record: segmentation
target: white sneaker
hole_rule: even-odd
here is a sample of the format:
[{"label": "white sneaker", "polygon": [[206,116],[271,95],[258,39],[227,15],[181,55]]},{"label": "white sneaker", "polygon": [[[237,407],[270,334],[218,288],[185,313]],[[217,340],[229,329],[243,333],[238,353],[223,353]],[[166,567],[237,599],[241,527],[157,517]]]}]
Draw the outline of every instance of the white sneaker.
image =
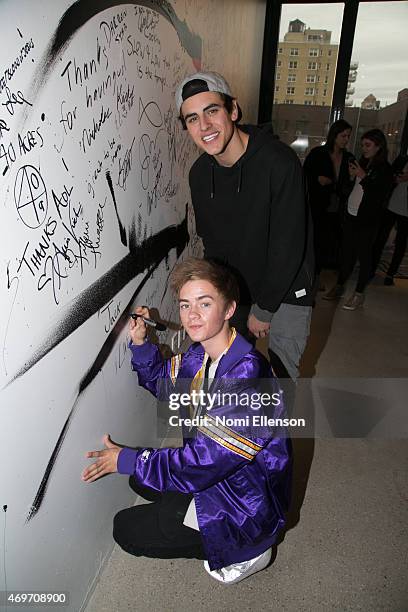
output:
[{"label": "white sneaker", "polygon": [[234,584],[265,568],[271,560],[272,552],[271,547],[262,554],[250,560],[237,563],[215,570],[210,570],[209,565],[207,560],[204,561],[204,568],[210,576],[216,580],[225,584]]},{"label": "white sneaker", "polygon": [[362,307],[364,302],[364,294],[355,292],[348,300],[344,303],[342,308],[346,310],[355,310],[358,308]]}]

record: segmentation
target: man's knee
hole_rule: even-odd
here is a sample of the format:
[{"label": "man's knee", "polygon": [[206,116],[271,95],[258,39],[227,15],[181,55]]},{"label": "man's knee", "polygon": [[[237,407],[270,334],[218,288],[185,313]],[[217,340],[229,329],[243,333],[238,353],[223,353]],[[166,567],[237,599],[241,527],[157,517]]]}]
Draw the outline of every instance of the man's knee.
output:
[{"label": "man's knee", "polygon": [[124,509],[115,515],[113,521],[113,537],[116,543],[123,547],[125,543],[129,536],[128,529],[128,520],[127,513],[128,509]]}]

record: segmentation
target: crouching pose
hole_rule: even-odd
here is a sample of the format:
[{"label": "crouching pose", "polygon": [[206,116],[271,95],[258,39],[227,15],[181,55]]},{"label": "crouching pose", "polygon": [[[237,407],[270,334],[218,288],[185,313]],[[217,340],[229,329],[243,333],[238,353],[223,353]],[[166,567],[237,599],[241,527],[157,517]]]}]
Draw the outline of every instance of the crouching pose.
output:
[{"label": "crouching pose", "polygon": [[[178,296],[181,321],[192,342],[186,353],[164,361],[157,347],[146,340],[146,328],[141,316],[130,321],[132,368],[138,375],[139,383],[161,400],[188,397],[190,402],[181,401],[178,416],[183,428],[183,446],[179,448],[123,448],[112,443],[109,436],[105,437],[106,450],[88,452],[86,456],[98,459],[83,472],[83,481],[91,482],[110,472],[129,474],[132,488],[152,503],[132,507],[119,512],[114,518],[114,538],[123,549],[133,555],[161,558],[185,557],[203,559],[206,572],[222,583],[235,583],[266,567],[271,558],[271,549],[284,525],[289,496],[291,469],[291,445],[284,428],[274,426],[284,418],[278,385],[265,358],[228,325],[239,297],[236,282],[229,270],[204,260],[190,258],[175,267],[171,280],[172,287]],[[136,308],[135,313],[149,318],[148,308]]]}]

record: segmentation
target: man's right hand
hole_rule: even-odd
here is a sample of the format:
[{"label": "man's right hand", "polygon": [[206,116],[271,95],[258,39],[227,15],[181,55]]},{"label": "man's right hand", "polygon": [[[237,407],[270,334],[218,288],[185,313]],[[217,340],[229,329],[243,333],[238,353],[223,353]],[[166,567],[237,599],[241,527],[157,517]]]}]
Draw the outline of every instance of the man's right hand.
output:
[{"label": "man's right hand", "polygon": [[[142,345],[144,342],[147,334],[147,330],[146,326],[141,317],[137,317],[136,319],[131,318],[129,325],[129,332],[133,345]],[[134,309],[134,313],[145,317],[150,319],[150,314],[148,308],[144,307],[137,307]]]}]

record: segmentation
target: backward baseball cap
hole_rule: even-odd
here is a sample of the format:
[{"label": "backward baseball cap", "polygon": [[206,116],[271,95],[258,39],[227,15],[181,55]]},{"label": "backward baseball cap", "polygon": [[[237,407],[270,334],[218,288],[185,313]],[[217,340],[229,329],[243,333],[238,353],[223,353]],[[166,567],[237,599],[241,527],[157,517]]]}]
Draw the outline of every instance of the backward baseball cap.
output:
[{"label": "backward baseball cap", "polygon": [[196,94],[208,91],[224,94],[233,97],[230,87],[224,77],[218,73],[209,71],[207,72],[198,72],[187,77],[179,84],[175,94],[175,102],[178,113],[180,114],[181,107],[184,101]]}]

